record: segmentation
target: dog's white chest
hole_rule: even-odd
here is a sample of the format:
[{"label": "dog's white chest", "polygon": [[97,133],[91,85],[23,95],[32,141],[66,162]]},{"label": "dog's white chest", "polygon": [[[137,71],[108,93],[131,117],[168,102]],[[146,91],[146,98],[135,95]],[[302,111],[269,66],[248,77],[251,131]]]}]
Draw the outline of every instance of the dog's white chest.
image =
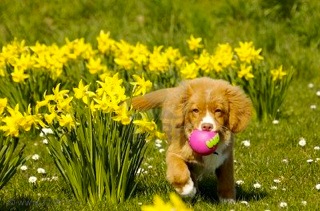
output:
[{"label": "dog's white chest", "polygon": [[203,157],[204,164],[205,168],[205,171],[208,173],[214,173],[217,168],[222,165],[227,158],[228,158],[229,154],[230,153],[226,152],[223,153],[225,146],[226,145],[219,145],[216,151],[217,154],[213,154],[206,156]]}]

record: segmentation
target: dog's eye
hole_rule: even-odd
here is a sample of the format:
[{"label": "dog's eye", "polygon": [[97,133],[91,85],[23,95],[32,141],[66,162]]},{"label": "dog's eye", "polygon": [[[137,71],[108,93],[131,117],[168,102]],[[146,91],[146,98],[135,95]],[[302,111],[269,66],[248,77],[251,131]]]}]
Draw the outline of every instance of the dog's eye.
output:
[{"label": "dog's eye", "polygon": [[199,109],[195,108],[191,110],[193,111],[191,112],[195,113],[199,113]]},{"label": "dog's eye", "polygon": [[216,108],[215,113],[221,114],[222,112],[222,110],[221,109],[217,109]]}]

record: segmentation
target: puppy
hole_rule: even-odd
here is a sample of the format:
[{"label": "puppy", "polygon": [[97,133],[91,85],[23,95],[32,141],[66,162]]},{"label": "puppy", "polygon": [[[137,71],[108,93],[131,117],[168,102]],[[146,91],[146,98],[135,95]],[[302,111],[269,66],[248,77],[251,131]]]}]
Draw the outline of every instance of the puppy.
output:
[{"label": "puppy", "polygon": [[[205,173],[215,173],[217,177],[217,190],[220,201],[234,202],[236,197],[234,179],[233,154],[234,134],[244,130],[249,122],[252,114],[252,104],[250,100],[240,88],[229,84],[228,82],[221,80],[215,80],[205,77],[183,82],[177,87],[158,90],[132,99],[133,108],[140,110],[145,110],[157,107],[162,107],[162,115],[161,117],[163,128],[168,140],[168,148],[166,154],[167,174],[167,180],[181,196],[193,197],[197,191],[197,181]],[[216,150],[213,154],[206,156],[202,156],[193,151],[189,144],[189,137],[194,129],[210,131],[217,131],[220,136],[220,141]]]}]

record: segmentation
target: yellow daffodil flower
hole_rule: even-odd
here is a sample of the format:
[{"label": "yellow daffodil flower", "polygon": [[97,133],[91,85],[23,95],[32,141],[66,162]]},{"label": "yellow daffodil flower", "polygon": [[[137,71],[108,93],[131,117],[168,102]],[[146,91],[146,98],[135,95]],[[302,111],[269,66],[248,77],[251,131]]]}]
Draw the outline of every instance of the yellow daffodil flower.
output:
[{"label": "yellow daffodil flower", "polygon": [[202,38],[195,38],[192,34],[189,39],[188,41],[187,39],[187,42],[188,46],[191,51],[197,51],[199,49],[203,48],[203,45],[201,44],[202,40]]},{"label": "yellow daffodil flower", "polygon": [[274,69],[270,71],[272,76],[272,80],[274,81],[278,80],[282,80],[283,77],[287,75],[288,74],[284,71],[283,70],[282,64],[278,69]]},{"label": "yellow daffodil flower", "polygon": [[237,57],[238,55],[240,61],[248,63],[255,62],[259,62],[257,61],[263,60],[263,58],[260,54],[262,50],[261,48],[257,50],[254,48],[253,43],[254,42],[241,42],[239,43],[240,47],[236,48],[235,49],[236,54],[237,52]]},{"label": "yellow daffodil flower", "polygon": [[142,95],[140,94],[144,95],[152,86],[152,84],[149,80],[145,80],[144,77],[141,77],[137,75],[135,75],[131,76],[135,79],[135,82],[130,82],[130,84],[134,86],[133,92],[133,96]]},{"label": "yellow daffodil flower", "polygon": [[173,211],[171,210],[180,211],[190,211],[194,210],[192,208],[188,208],[187,206],[179,196],[176,195],[178,194],[172,193],[170,195],[170,201],[166,203],[159,195],[154,196],[154,201],[153,199],[154,204],[152,205],[143,205],[141,208],[142,211]]},{"label": "yellow daffodil flower", "polygon": [[8,98],[0,98],[0,115],[3,113],[5,108],[6,108],[8,100],[6,99]]},{"label": "yellow daffodil flower", "polygon": [[249,80],[255,77],[254,76],[252,73],[252,67],[251,65],[247,66],[246,64],[241,64],[240,67],[240,71],[238,71],[238,76],[239,78],[243,78],[243,77],[247,80]]},{"label": "yellow daffodil flower", "polygon": [[188,79],[193,79],[197,77],[199,69],[199,67],[194,63],[188,64],[190,63],[186,63],[184,67],[184,68],[181,69],[180,72],[183,78]]}]

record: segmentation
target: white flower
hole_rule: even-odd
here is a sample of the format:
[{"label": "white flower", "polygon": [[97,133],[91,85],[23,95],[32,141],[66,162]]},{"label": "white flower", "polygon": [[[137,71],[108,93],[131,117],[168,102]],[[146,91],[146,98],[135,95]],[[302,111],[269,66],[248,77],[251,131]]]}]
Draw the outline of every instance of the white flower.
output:
[{"label": "white flower", "polygon": [[162,146],[163,145],[159,143],[155,143],[155,145],[157,148],[161,148]]},{"label": "white flower", "polygon": [[310,106],[311,109],[314,110],[318,107],[317,106],[313,104],[313,105]]},{"label": "white flower", "polygon": [[250,145],[250,140],[245,140],[241,142],[242,145],[246,147],[250,147],[251,143]]},{"label": "white flower", "polygon": [[306,141],[302,136],[299,140],[298,144],[302,147],[304,147],[306,145]]},{"label": "white flower", "polygon": [[24,171],[28,169],[26,165],[23,165],[19,168],[23,171]]},{"label": "white flower", "polygon": [[158,152],[162,153],[166,150],[162,148],[158,150],[160,151]]},{"label": "white flower", "polygon": [[252,186],[256,189],[260,189],[261,188],[261,184],[257,183],[256,183]]},{"label": "white flower", "polygon": [[44,144],[48,144],[48,140],[47,139],[43,139],[42,142]]},{"label": "white flower", "polygon": [[240,201],[240,203],[245,205],[248,206],[249,206],[249,203],[246,201]]},{"label": "white flower", "polygon": [[35,160],[37,160],[41,157],[37,154],[33,154],[35,155],[32,155],[32,159]]},{"label": "white flower", "polygon": [[320,190],[320,184],[316,184],[315,188],[318,190]]},{"label": "white flower", "polygon": [[58,180],[58,176],[52,176],[51,179],[51,181],[57,181]]},{"label": "white flower", "polygon": [[241,185],[245,183],[244,182],[243,180],[237,180],[236,183],[237,185]]},{"label": "white flower", "polygon": [[320,97],[320,90],[316,92],[316,95]]},{"label": "white flower", "polygon": [[280,179],[274,179],[273,181],[276,183],[280,183],[281,182]]},{"label": "white flower", "polygon": [[305,206],[307,205],[307,201],[301,201],[301,203],[304,207]]},{"label": "white flower", "polygon": [[30,176],[32,177],[29,177],[29,183],[36,183],[37,179],[38,178],[34,176]]},{"label": "white flower", "polygon": [[45,169],[41,168],[38,168],[37,171],[39,174],[46,174],[46,173]]},{"label": "white flower", "polygon": [[320,150],[320,146],[316,146],[315,145],[314,150]]},{"label": "white flower", "polygon": [[308,86],[310,89],[314,87],[314,84],[313,83],[309,83]]},{"label": "white flower", "polygon": [[279,188],[275,186],[271,186],[270,189],[273,190],[277,190]]},{"label": "white flower", "polygon": [[42,128],[41,132],[40,133],[40,137],[44,137],[45,136],[48,134],[54,134],[54,133],[51,128]]},{"label": "white flower", "polygon": [[162,144],[162,140],[158,139],[156,139],[155,142],[157,144]]},{"label": "white flower", "polygon": [[284,163],[288,163],[289,162],[288,159],[283,159],[282,162]]},{"label": "white flower", "polygon": [[280,202],[279,206],[282,208],[283,208],[287,207],[287,203],[285,202]]},{"label": "white flower", "polygon": [[279,120],[273,120],[272,123],[276,125],[279,124]]},{"label": "white flower", "polygon": [[311,159],[308,159],[307,162],[309,163],[311,163],[315,160]]}]

